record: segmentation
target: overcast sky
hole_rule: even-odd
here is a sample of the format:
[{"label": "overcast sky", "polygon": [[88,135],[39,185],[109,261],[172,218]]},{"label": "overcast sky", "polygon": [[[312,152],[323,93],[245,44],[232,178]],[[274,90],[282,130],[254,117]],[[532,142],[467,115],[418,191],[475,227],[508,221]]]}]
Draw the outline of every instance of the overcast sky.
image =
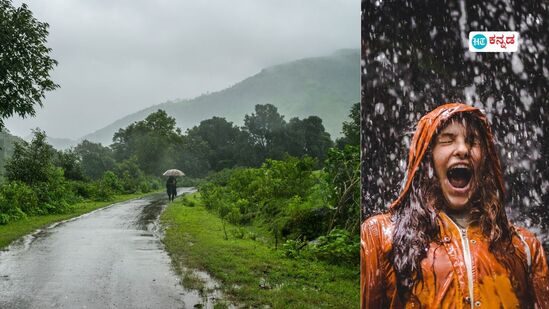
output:
[{"label": "overcast sky", "polygon": [[50,136],[76,139],[103,127],[126,115],[150,106],[171,100],[195,97],[203,93],[221,90],[257,73],[264,67],[306,57],[326,55],[342,48],[360,48],[360,2],[355,0],[98,0],[15,0],[14,5],[19,6],[21,2],[26,2],[36,18],[50,24],[48,46],[53,49],[52,55],[59,63],[52,73],[52,79],[62,87],[47,94],[43,108],[38,108],[36,117],[25,119],[15,117],[6,120],[6,127],[14,134],[24,137],[30,134],[30,129],[40,127]]}]

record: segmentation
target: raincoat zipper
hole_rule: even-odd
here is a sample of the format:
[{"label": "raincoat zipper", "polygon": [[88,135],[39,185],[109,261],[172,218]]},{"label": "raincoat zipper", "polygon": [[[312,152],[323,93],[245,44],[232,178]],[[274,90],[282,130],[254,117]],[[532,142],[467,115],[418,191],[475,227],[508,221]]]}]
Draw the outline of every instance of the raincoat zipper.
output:
[{"label": "raincoat zipper", "polygon": [[461,240],[463,249],[463,253],[465,261],[465,265],[467,270],[468,284],[469,296],[471,308],[473,308],[474,300],[473,280],[472,263],[471,255],[469,245],[467,234],[467,228],[463,229],[458,226],[451,218],[450,220],[456,227],[460,233]]}]

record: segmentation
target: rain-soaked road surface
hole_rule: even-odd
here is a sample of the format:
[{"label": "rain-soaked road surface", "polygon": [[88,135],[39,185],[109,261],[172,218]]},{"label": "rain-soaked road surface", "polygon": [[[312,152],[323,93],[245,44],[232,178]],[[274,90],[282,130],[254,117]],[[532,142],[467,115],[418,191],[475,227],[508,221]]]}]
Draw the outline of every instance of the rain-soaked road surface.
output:
[{"label": "rain-soaked road surface", "polygon": [[[178,277],[173,272],[170,261],[160,241],[160,230],[158,226],[158,216],[168,201],[164,193],[144,198],[115,204],[111,206],[56,225],[20,239],[10,246],[8,251],[0,252],[0,308],[183,308],[191,308],[197,304],[205,304],[197,292],[184,289],[180,286]],[[190,189],[182,189],[180,193],[189,192]]]}]

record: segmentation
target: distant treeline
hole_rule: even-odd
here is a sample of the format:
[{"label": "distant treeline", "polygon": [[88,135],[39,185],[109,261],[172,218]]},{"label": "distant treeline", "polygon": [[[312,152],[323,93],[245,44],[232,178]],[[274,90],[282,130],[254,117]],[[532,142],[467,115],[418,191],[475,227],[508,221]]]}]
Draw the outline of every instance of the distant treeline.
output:
[{"label": "distant treeline", "polygon": [[[259,167],[267,158],[279,160],[286,156],[302,157],[307,156],[318,159],[321,164],[326,157],[328,150],[335,145],[325,130],[319,117],[313,116],[303,119],[295,118],[285,121],[284,116],[279,114],[276,107],[270,104],[255,106],[255,113],[244,116],[244,127],[239,127],[221,117],[215,117],[205,120],[183,133],[176,125],[176,121],[162,110],[152,113],[144,120],[136,122],[114,133],[113,144],[108,147],[95,143],[84,141],[71,150],[64,152],[67,156],[74,156],[75,168],[84,178],[99,179],[105,171],[113,170],[117,163],[129,161],[134,162],[147,175],[160,176],[166,169],[175,168],[183,170],[187,176],[195,178],[200,177],[229,168],[238,167]],[[337,140],[344,145],[346,137]]]},{"label": "distant treeline", "polygon": [[[287,155],[301,157],[306,155],[323,160],[328,150],[333,144],[319,117],[313,116],[303,119],[293,118],[287,123],[274,105],[255,105],[255,113],[244,116],[244,127],[235,126],[224,118],[216,117],[202,121],[199,125],[188,130],[183,134],[177,127],[174,119],[161,110],[151,114],[145,120],[134,123],[115,133],[110,150],[105,149],[103,157],[108,159],[107,153],[112,152],[112,161],[123,161],[133,157],[146,174],[159,175],[168,168],[177,167],[192,177],[201,177],[213,172],[237,166],[245,167],[261,165],[268,158],[278,160]],[[107,163],[104,167],[96,166],[83,168],[101,173],[101,169],[109,168]],[[83,145],[79,145],[75,150],[81,154]],[[86,161],[83,155],[82,162]]]},{"label": "distant treeline", "polygon": [[[148,192],[163,187],[161,174],[168,168],[181,168],[189,177],[182,180],[187,181],[230,168],[239,167],[260,167],[267,159],[280,160],[286,157],[309,157],[314,159],[315,168],[321,168],[334,142],[325,131],[320,118],[313,115],[304,119],[292,118],[287,122],[272,104],[255,106],[255,113],[244,116],[244,127],[237,127],[223,118],[215,117],[203,121],[198,125],[182,133],[174,119],[161,109],[146,118],[118,131],[113,138],[113,144],[107,147],[97,143],[84,141],[70,150],[58,151],[46,142],[46,133],[35,129],[33,141],[15,143],[12,157],[6,160],[4,180],[0,187],[0,223],[4,224],[25,216],[67,211],[74,203],[83,199],[107,200],[120,193]],[[337,143],[342,148],[352,140],[358,146],[358,134],[357,119],[343,125],[345,137],[338,139]],[[353,109],[358,116],[358,104]]]}]

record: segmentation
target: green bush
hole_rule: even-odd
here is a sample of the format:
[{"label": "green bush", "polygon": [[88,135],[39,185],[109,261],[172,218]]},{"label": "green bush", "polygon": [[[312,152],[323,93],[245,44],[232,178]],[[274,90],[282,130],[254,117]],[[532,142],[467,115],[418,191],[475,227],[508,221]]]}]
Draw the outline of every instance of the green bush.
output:
[{"label": "green bush", "polygon": [[70,181],[69,183],[68,181],[68,186],[75,196],[86,199],[90,199],[93,198],[94,191],[94,187],[92,182],[80,181]]},{"label": "green bush", "polygon": [[0,213],[0,225],[4,225],[10,222],[19,220],[24,217],[25,217],[25,214],[19,209],[15,207],[9,210],[11,211],[8,213]]},{"label": "green bush", "polygon": [[330,184],[327,189],[326,192],[330,199],[330,203],[334,206],[335,210],[331,219],[332,227],[340,227],[352,232],[358,236],[360,223],[360,201],[361,197],[360,192],[360,147],[357,145],[346,145],[341,149],[333,148],[329,150],[324,169],[326,177],[326,181]]},{"label": "green bush", "polygon": [[217,213],[226,221],[237,225],[256,224],[262,225],[272,232],[277,244],[280,237],[293,239],[300,237],[307,239],[313,239],[327,232],[331,215],[333,211],[328,204],[328,186],[325,173],[318,171],[314,171],[315,160],[307,157],[301,158],[286,157],[283,161],[269,160],[259,168],[237,168],[223,171],[210,177],[208,182],[200,185],[201,198],[206,208]]},{"label": "green bush", "polygon": [[148,180],[144,180],[139,183],[139,191],[142,193],[146,193],[150,192],[152,188],[151,187],[150,182],[146,181]]},{"label": "green bush", "polygon": [[249,232],[247,236],[248,238],[249,239],[254,241],[257,240],[258,236],[257,234],[253,232]]},{"label": "green bush", "polygon": [[[330,179],[331,174],[323,170],[314,170],[315,160],[308,158],[297,158],[287,157],[282,161],[268,160],[259,168],[239,168],[223,171],[217,175],[210,177],[210,181],[200,186],[201,198],[206,208],[216,213],[225,221],[236,225],[255,224],[261,225],[272,233],[276,244],[282,241],[282,253],[291,258],[301,257],[320,260],[334,264],[357,265],[359,258],[359,242],[349,231],[341,228],[347,226],[344,220],[350,220],[348,216],[336,216],[338,210],[348,215],[356,210],[345,207],[337,208],[333,206],[335,200]],[[232,236],[236,238],[245,237],[232,231]]]},{"label": "green bush", "polygon": [[180,200],[184,206],[191,207],[195,207],[196,205],[195,200],[194,202],[193,198],[190,198],[189,195],[182,195],[180,198]]},{"label": "green bush", "polygon": [[34,183],[32,187],[37,196],[38,200],[39,214],[58,213],[64,213],[69,211],[72,209],[71,204],[75,202],[76,198],[70,188],[63,175],[63,170],[60,168],[53,168],[48,176],[48,180],[40,182]]},{"label": "green bush", "polygon": [[150,189],[154,191],[159,190],[163,185],[159,179],[155,178],[149,178],[149,181]]},{"label": "green bush", "polygon": [[[313,173],[315,160],[306,157],[302,159],[288,157],[283,161],[269,160],[259,168],[238,168],[230,170],[224,170],[217,174],[210,177],[208,182],[200,186],[201,197],[208,209],[216,209],[221,206],[220,201],[229,205],[233,208],[237,208],[240,214],[240,220],[243,225],[258,216],[268,223],[284,212],[289,200],[295,197],[306,198],[312,186],[323,180]],[[232,217],[236,220],[236,211]],[[223,207],[230,207],[224,204]]]},{"label": "green bush", "polygon": [[47,182],[51,176],[52,171],[55,169],[53,163],[53,156],[55,152],[52,146],[46,142],[46,135],[44,131],[39,130],[35,130],[33,139],[30,143],[24,142],[14,144],[14,152],[11,157],[5,164],[5,174],[7,179],[11,181],[21,181],[31,186],[35,183],[40,182]]},{"label": "green bush", "polygon": [[296,258],[301,257],[301,251],[307,244],[306,242],[302,241],[299,239],[288,239],[282,246],[282,251],[285,256],[289,258]]},{"label": "green bush", "polygon": [[11,182],[6,182],[0,186],[0,224],[4,224],[24,218],[28,214],[35,214],[39,212],[38,205],[38,200],[36,195],[30,187],[21,182],[15,181]]},{"label": "green bush", "polygon": [[197,187],[205,181],[203,179],[188,177],[181,177],[178,181],[178,186],[181,187]]},{"label": "green bush", "polygon": [[139,167],[136,157],[131,157],[131,158],[121,162],[122,163],[117,164],[115,171],[121,184],[123,193],[129,194],[139,192],[140,188],[141,181],[145,178],[143,171]]},{"label": "green bush", "polygon": [[299,196],[295,196],[288,201],[287,205],[284,209],[284,219],[281,226],[281,236],[288,238],[304,237],[304,239],[311,240],[327,233],[333,211],[328,202],[328,184],[323,181],[324,177],[324,173],[318,173],[314,176],[319,178],[318,182],[309,189],[304,198]]},{"label": "green bush", "polygon": [[326,236],[319,236],[316,240],[308,242],[299,238],[286,240],[282,247],[282,253],[289,258],[304,258],[324,261],[333,264],[357,266],[360,260],[359,255],[359,240],[352,237],[348,231],[339,229],[334,229]]},{"label": "green bush", "polygon": [[101,179],[102,185],[106,187],[106,188],[110,188],[114,194],[121,193],[122,191],[122,185],[120,181],[114,172],[110,171],[106,171],[103,175]]},{"label": "green bush", "polygon": [[216,210],[221,207],[220,202],[225,199],[226,191],[224,188],[214,183],[206,183],[200,187],[201,198],[206,208],[210,210]]},{"label": "green bush", "polygon": [[334,264],[341,264],[358,265],[360,260],[359,255],[359,240],[352,237],[348,231],[339,229],[334,229],[326,236],[319,237],[313,244],[309,245],[307,249],[311,255],[318,259]]},{"label": "green bush", "polygon": [[246,233],[245,229],[241,228],[231,229],[231,235],[236,239],[244,239],[244,237]]},{"label": "green bush", "polygon": [[104,182],[100,181],[96,181],[91,184],[93,193],[92,195],[93,199],[97,201],[111,201],[115,194],[113,190],[109,185]]},{"label": "green bush", "polygon": [[63,169],[53,165],[53,157],[55,153],[53,147],[46,142],[46,135],[44,131],[36,130],[31,143],[17,143],[12,156],[7,162],[5,166],[7,180],[14,182],[20,182],[26,184],[35,193],[37,201],[36,206],[23,206],[29,214],[37,214],[60,213],[70,210],[70,204],[75,202],[77,199],[68,185],[65,179]]},{"label": "green bush", "polygon": [[326,232],[332,212],[332,210],[326,207],[318,207],[306,208],[304,207],[292,212],[291,215],[285,216],[281,226],[281,236],[285,238],[291,238],[302,237],[309,240],[315,239]]}]

